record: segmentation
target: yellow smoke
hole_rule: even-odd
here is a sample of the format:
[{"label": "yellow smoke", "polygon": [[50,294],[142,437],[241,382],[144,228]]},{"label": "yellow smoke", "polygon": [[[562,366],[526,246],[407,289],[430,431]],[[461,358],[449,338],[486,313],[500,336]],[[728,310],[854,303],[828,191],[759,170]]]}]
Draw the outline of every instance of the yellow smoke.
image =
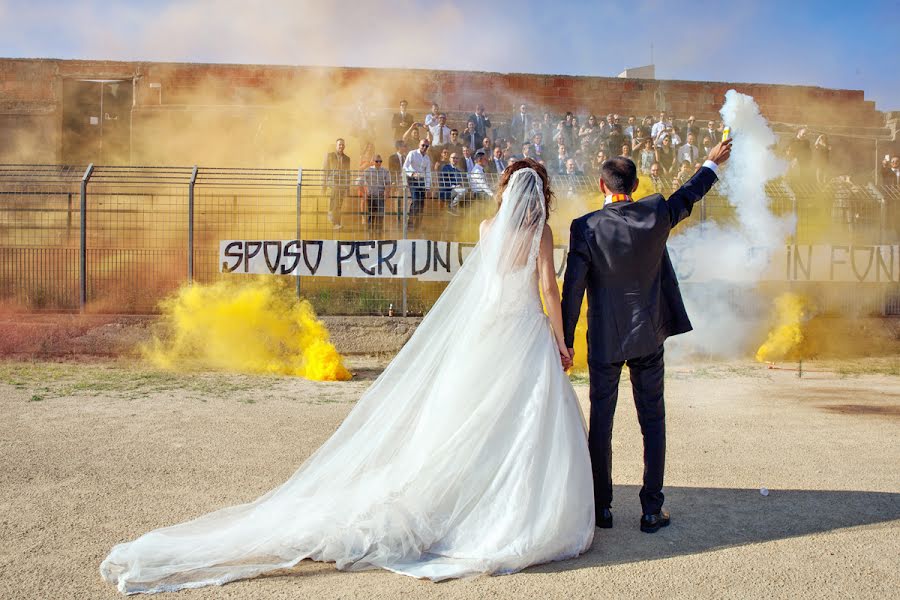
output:
[{"label": "yellow smoke", "polygon": [[344,365],[342,358],[330,341],[327,329],[317,317],[308,301],[296,297],[288,283],[271,278],[224,279],[209,285],[186,285],[162,302],[161,332],[142,348],[143,356],[159,368],[171,370],[207,369],[249,373],[291,375],[319,381],[349,380],[351,375]]},{"label": "yellow smoke", "polygon": [[809,315],[807,299],[801,296],[791,293],[783,293],[775,299],[775,326],[769,333],[767,339],[758,349],[756,355],[756,360],[760,362],[773,362],[781,360],[794,360],[803,358],[802,353],[805,339],[804,332],[804,327]]}]

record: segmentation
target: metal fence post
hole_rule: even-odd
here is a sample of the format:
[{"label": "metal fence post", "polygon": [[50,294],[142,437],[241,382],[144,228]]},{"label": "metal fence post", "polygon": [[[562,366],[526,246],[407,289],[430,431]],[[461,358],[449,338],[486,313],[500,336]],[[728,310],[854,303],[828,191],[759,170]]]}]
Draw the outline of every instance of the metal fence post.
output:
[{"label": "metal fence post", "polygon": [[86,169],[81,181],[80,196],[81,196],[80,207],[80,244],[79,251],[80,273],[80,311],[84,312],[86,307],[87,297],[87,274],[86,257],[87,235],[87,186],[94,169],[94,164],[90,163]]},{"label": "metal fence post", "polygon": [[188,211],[188,274],[187,272],[189,284],[192,284],[194,280],[194,227],[195,223],[194,210],[195,206],[194,199],[194,193],[195,185],[198,173],[198,168],[195,164],[193,168],[189,184]]},{"label": "metal fence post", "polygon": [[[407,195],[408,191],[408,183],[403,185],[402,208],[402,239],[407,239],[408,216],[408,199]],[[402,304],[401,302],[402,313],[404,317],[408,316],[408,282],[406,277],[402,277]]]},{"label": "metal fence post", "polygon": [[73,195],[70,191],[67,195],[67,202],[66,235],[65,242],[67,246],[71,243],[72,223],[73,201]]},{"label": "metal fence post", "polygon": [[[301,210],[302,188],[302,167],[299,167],[297,173],[296,198],[296,238],[299,244],[301,237]],[[296,275],[296,292],[299,299],[301,295],[301,281],[299,271]]]}]

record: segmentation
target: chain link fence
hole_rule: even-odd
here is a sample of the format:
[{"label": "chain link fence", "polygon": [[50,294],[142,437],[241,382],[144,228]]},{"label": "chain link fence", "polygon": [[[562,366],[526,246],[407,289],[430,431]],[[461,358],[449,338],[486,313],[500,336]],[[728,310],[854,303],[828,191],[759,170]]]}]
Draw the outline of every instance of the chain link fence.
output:
[{"label": "chain link fence", "polygon": [[[421,239],[475,243],[481,222],[497,210],[492,194],[500,176],[489,173],[482,179],[433,172],[427,185],[409,184],[399,172],[373,183],[366,171],[343,171],[177,167],[0,165],[0,302],[31,310],[155,313],[159,301],[186,281],[211,282],[220,278],[219,247],[220,240],[378,240]],[[897,244],[900,189],[855,184],[840,179],[824,185],[785,179],[768,183],[766,190],[773,212],[797,219],[792,244]],[[424,314],[447,283],[411,279],[316,277],[296,277],[297,293],[310,300],[319,313],[359,315]],[[596,176],[554,175],[552,184],[557,196],[550,222],[558,246],[566,246],[569,220],[602,206]],[[869,312],[900,315],[900,288],[895,282],[870,288],[861,300],[859,286],[833,285],[829,298],[835,307],[854,306]],[[736,209],[714,188],[678,229],[736,222]],[[660,181],[650,185],[665,196],[672,192],[673,183]]]}]

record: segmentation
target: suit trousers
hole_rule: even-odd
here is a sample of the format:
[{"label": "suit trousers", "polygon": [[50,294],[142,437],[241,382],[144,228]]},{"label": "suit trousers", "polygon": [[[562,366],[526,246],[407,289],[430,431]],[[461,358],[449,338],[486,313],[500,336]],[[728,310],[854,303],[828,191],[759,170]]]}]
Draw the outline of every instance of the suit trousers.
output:
[{"label": "suit trousers", "polygon": [[385,193],[381,193],[367,194],[367,230],[370,234],[379,235],[383,234],[383,229],[385,202]]},{"label": "suit trousers", "polygon": [[408,222],[408,230],[414,230],[419,228],[422,218],[422,213],[426,191],[425,182],[421,179],[409,179],[410,200],[408,212],[409,217]]},{"label": "suit trousers", "polygon": [[331,188],[329,203],[328,215],[330,222],[336,225],[340,225],[342,218],[342,208],[345,196],[346,196],[346,189],[336,186]]},{"label": "suit trousers", "polygon": [[654,514],[660,511],[664,501],[663,486],[665,455],[664,361],[662,344],[654,353],[620,362],[604,364],[589,364],[590,388],[589,450],[592,466],[596,510],[610,508],[612,500],[612,432],[622,366],[628,364],[637,414],[643,438],[644,454],[643,484],[639,495],[644,514]]}]

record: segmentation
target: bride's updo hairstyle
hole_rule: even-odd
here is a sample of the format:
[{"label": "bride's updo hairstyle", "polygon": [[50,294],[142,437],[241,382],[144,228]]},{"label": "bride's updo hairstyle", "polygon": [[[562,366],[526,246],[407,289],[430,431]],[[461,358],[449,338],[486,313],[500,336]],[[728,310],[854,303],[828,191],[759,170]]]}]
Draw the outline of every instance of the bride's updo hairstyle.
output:
[{"label": "bride's updo hairstyle", "polygon": [[495,197],[497,202],[498,210],[502,202],[502,197],[511,177],[516,171],[526,168],[530,168],[537,172],[542,181],[543,187],[543,193],[545,201],[545,214],[548,216],[552,207],[552,202],[554,195],[550,187],[548,174],[544,165],[530,158],[524,158],[510,163],[506,168],[501,175]]}]

